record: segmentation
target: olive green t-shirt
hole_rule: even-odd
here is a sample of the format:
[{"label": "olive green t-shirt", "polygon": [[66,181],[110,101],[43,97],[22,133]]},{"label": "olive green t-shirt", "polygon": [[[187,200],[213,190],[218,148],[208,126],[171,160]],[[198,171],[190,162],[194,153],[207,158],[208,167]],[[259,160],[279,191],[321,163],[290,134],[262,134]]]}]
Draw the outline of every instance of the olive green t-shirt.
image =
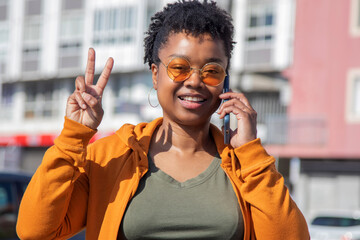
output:
[{"label": "olive green t-shirt", "polygon": [[221,159],[216,156],[212,162],[206,170],[196,177],[183,182],[178,182],[170,176],[156,167],[151,159],[149,159],[149,170],[141,180],[136,194],[130,202],[125,213],[120,229],[119,234],[129,240],[142,239],[219,239],[223,240],[228,239],[242,239],[243,233],[243,223],[242,214],[235,194],[231,183],[225,173],[220,166]]}]

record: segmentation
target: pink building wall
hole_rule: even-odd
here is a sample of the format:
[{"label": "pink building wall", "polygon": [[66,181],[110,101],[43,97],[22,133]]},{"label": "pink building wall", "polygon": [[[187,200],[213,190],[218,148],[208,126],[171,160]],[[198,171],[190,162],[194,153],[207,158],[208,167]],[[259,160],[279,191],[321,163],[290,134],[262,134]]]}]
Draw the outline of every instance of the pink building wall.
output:
[{"label": "pink building wall", "polygon": [[[360,158],[360,122],[354,123],[347,122],[346,117],[347,91],[347,77],[349,69],[360,68],[360,37],[351,37],[350,32],[350,26],[351,0],[297,0],[293,65],[283,74],[289,78],[292,91],[292,97],[288,112],[289,122],[305,119],[315,127],[303,128],[290,124],[294,128],[288,132],[288,138],[294,142],[283,145],[277,145],[267,146],[268,151],[275,156],[284,157],[327,158]],[[320,119],[320,128],[315,126],[316,122],[314,119]],[[295,138],[302,138],[305,141],[297,142]],[[320,138],[324,141],[311,141]]]}]

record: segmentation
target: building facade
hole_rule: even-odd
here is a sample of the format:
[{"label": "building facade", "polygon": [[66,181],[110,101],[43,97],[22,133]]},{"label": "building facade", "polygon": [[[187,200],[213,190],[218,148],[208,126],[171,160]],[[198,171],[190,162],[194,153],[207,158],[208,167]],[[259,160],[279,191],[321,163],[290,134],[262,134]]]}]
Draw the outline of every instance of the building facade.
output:
[{"label": "building facade", "polygon": [[103,123],[96,138],[113,133],[118,127],[127,122],[135,123],[151,119],[160,114],[161,109],[152,109],[147,103],[147,95],[152,83],[150,72],[143,63],[143,38],[151,15],[166,2],[153,0],[113,1],[58,0],[53,1],[35,0],[0,0],[0,77],[1,81],[0,142],[0,165],[5,168],[12,167],[33,171],[38,164],[45,149],[52,144],[62,127],[67,97],[74,91],[74,81],[77,75],[83,75],[87,58],[87,51],[90,46],[96,49],[96,74],[99,75],[108,57],[112,56],[115,60],[114,70],[103,98],[105,114]]},{"label": "building facade", "polygon": [[304,213],[310,217],[318,211],[337,209],[351,210],[360,209],[360,89],[360,0],[315,1],[307,0],[301,0],[296,3],[296,18],[293,62],[290,67],[282,73],[288,79],[291,87],[291,99],[285,116],[279,116],[269,119],[268,126],[272,133],[271,140],[267,146],[268,151],[272,154],[279,157],[279,163],[288,164],[290,180],[294,190],[293,194]]},{"label": "building facade", "polygon": [[[74,81],[77,75],[82,75],[85,68],[88,48],[93,47],[96,51],[96,73],[100,74],[107,58],[111,55],[116,60],[103,100],[105,115],[95,139],[111,134],[120,126],[126,122],[135,123],[147,121],[161,115],[161,108],[151,108],[148,102],[148,93],[152,84],[150,71],[143,63],[143,37],[149,23],[150,16],[165,5],[170,0],[134,0],[130,1],[78,0],[0,0],[0,78],[1,82],[0,141],[0,165],[4,168],[13,167],[33,171],[38,164],[45,149],[52,144],[54,139],[61,131],[67,97],[74,91]],[[290,1],[286,0],[237,1],[225,0],[217,0],[218,4],[232,13],[236,30],[235,41],[237,42],[234,52],[231,74],[231,86],[236,89],[244,89],[259,109],[276,113],[286,111],[279,100],[287,84],[278,74],[290,64],[291,47],[282,48],[281,45],[291,46],[291,22],[283,19],[292,19]],[[150,100],[156,105],[156,95],[151,93]],[[213,123],[221,125],[221,121],[215,117]]]}]

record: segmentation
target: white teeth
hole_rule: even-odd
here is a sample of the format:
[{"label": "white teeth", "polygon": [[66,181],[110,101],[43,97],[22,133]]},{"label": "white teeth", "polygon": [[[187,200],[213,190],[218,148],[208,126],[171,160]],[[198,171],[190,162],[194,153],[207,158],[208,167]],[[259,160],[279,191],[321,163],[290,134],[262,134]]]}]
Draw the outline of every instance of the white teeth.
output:
[{"label": "white teeth", "polygon": [[199,102],[204,101],[204,99],[202,98],[197,97],[185,96],[186,97],[182,97],[180,98],[186,101]]}]

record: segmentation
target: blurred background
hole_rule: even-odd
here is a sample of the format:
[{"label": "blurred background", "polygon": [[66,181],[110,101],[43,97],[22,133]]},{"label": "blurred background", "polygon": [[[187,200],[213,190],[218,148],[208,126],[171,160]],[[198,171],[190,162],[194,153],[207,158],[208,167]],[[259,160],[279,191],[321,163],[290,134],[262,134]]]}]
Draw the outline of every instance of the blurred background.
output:
[{"label": "blurred background", "polygon": [[[268,152],[277,158],[277,167],[284,177],[293,197],[308,220],[319,210],[360,210],[360,0],[217,0],[220,6],[230,12],[234,19],[236,44],[231,63],[230,79],[232,90],[244,92],[258,113],[258,133]],[[4,172],[26,172],[32,174],[40,163],[44,153],[62,129],[66,100],[73,90],[76,76],[84,74],[88,48],[93,47],[96,51],[96,73],[100,73],[108,57],[115,58],[115,65],[103,98],[105,116],[97,134],[93,140],[112,134],[124,123],[137,123],[151,120],[161,115],[161,108],[151,108],[147,99],[152,84],[150,71],[143,61],[143,38],[152,15],[170,1],[165,0],[0,0],[0,168]],[[9,190],[0,190],[0,207]],[[154,106],[157,100],[154,93],[150,98]],[[213,122],[218,125],[222,123],[214,115]]]}]

